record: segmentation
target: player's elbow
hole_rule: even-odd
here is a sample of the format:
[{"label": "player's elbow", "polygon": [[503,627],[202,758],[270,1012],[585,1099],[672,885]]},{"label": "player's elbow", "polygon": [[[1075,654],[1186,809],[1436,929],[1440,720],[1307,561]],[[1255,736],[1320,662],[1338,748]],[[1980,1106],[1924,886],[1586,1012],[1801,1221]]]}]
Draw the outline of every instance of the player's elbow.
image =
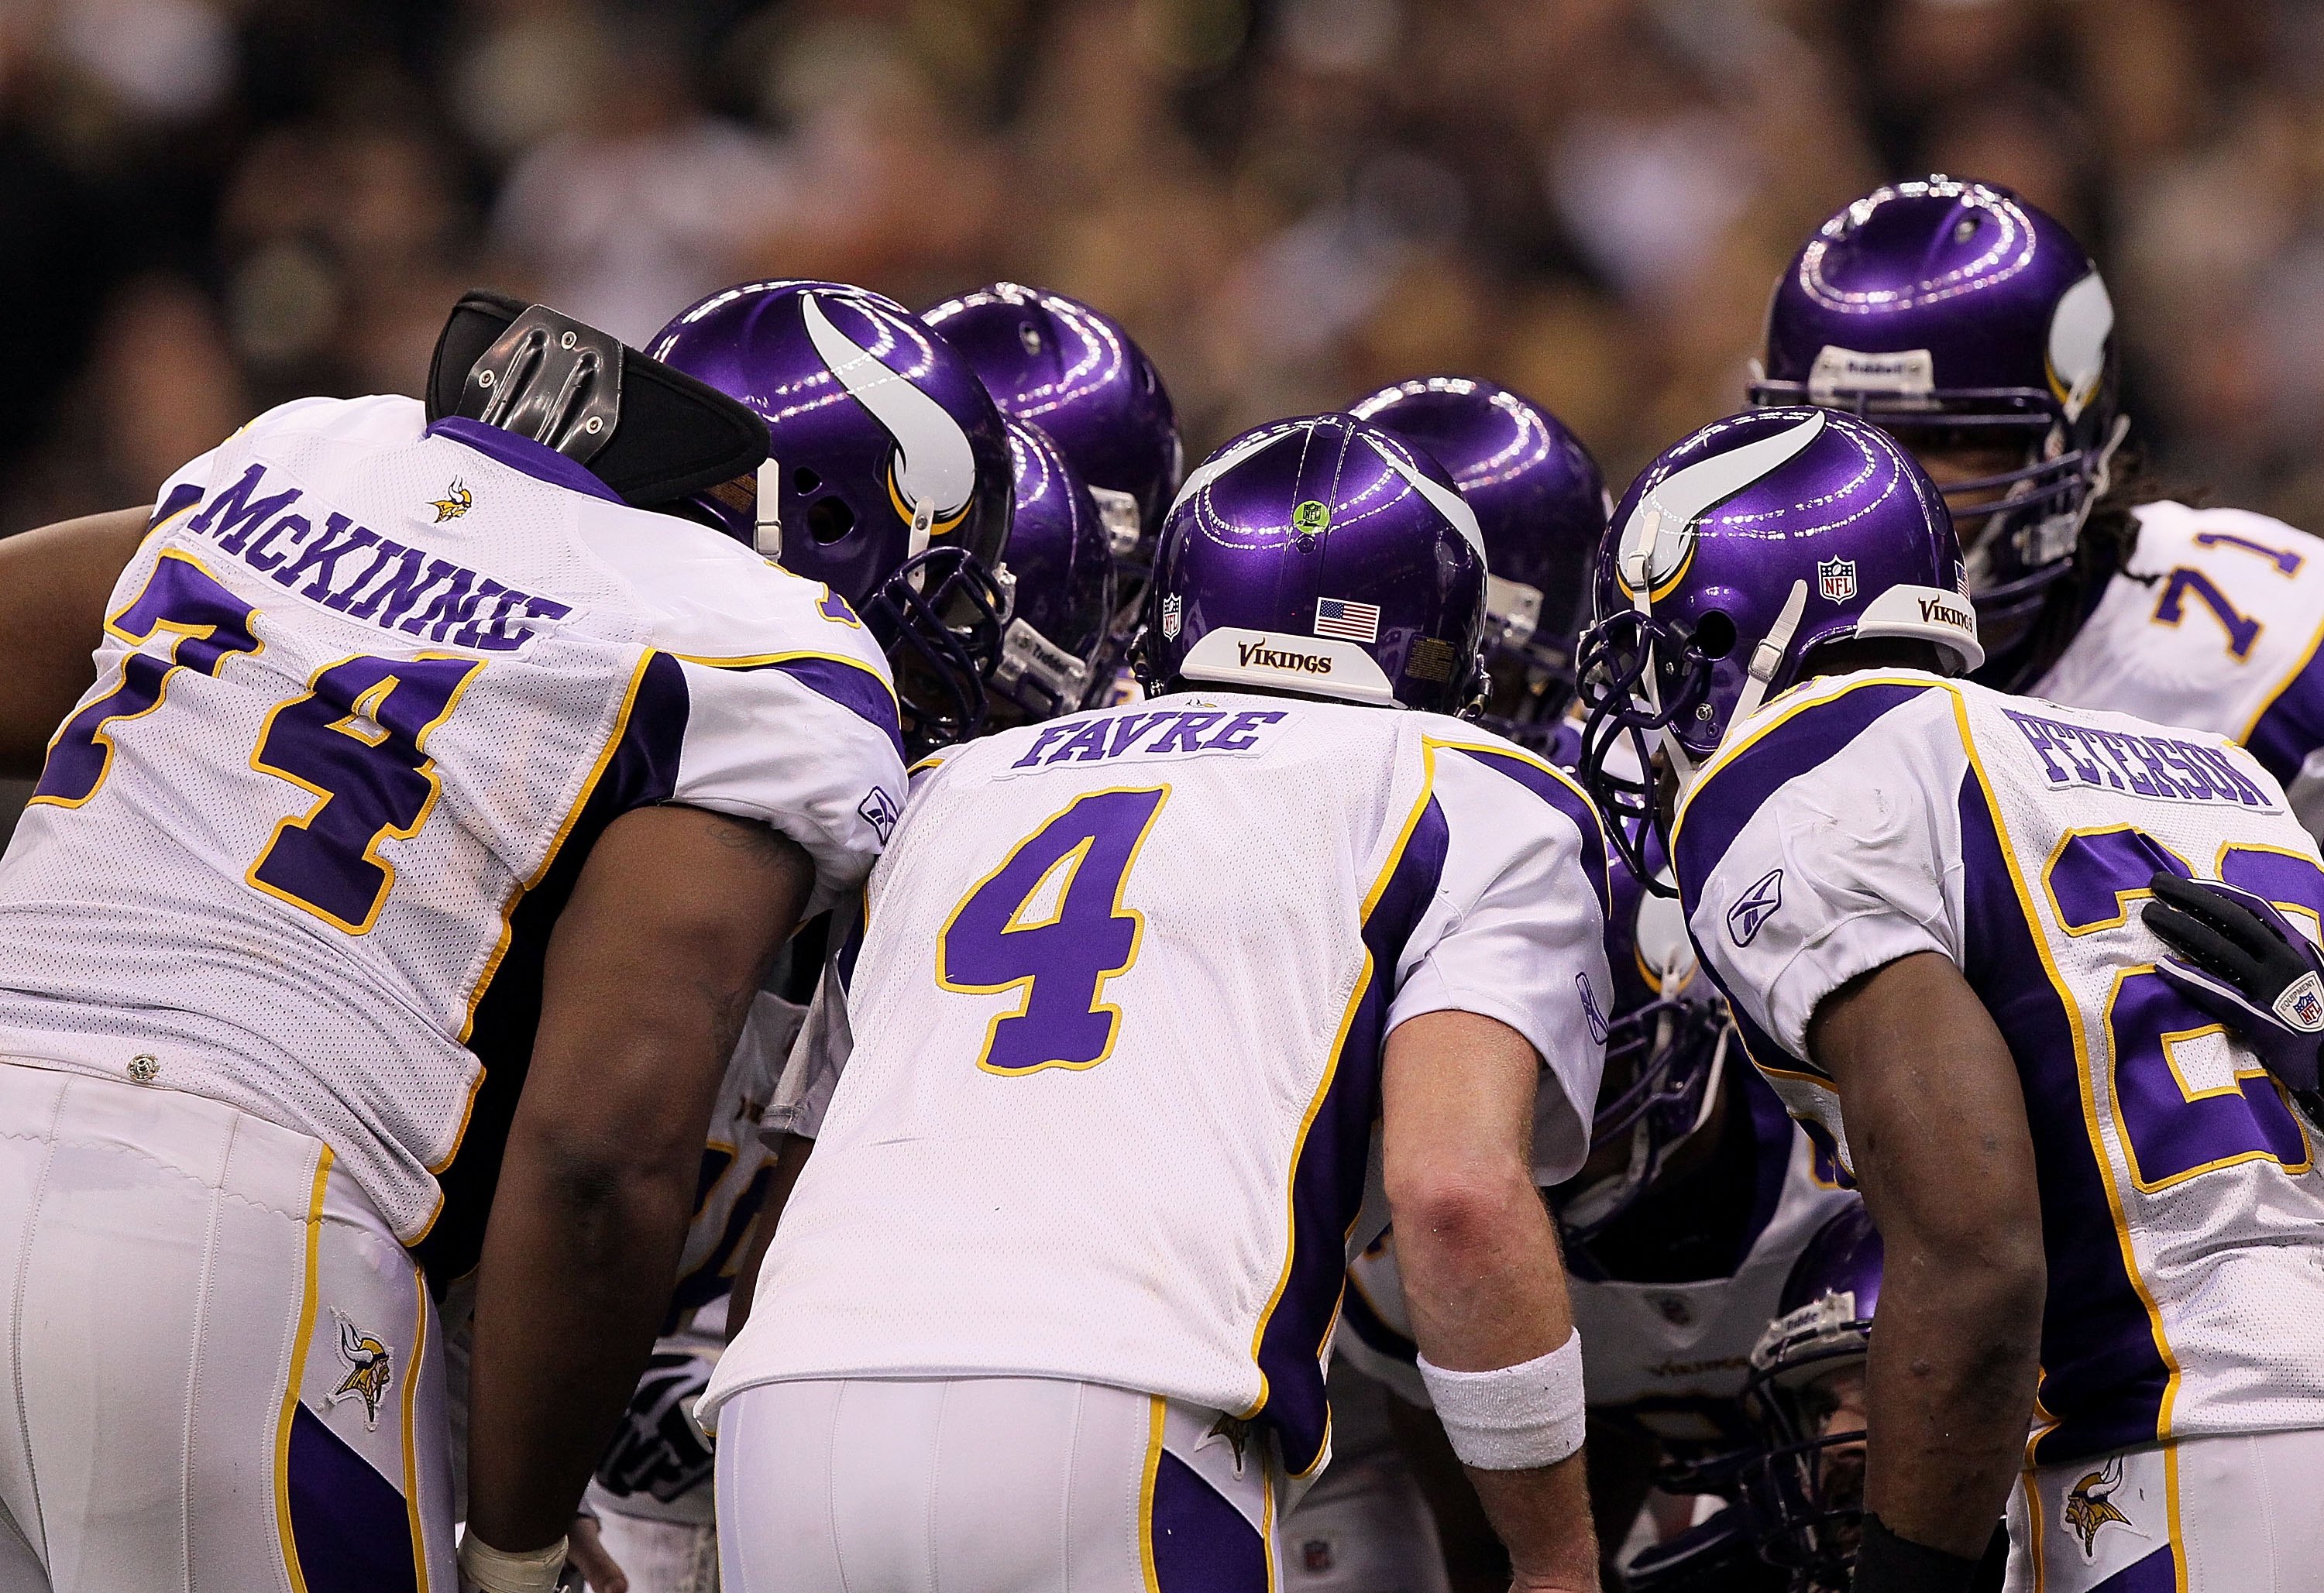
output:
[{"label": "player's elbow", "polygon": [[626,1113],[614,1118],[568,1110],[521,1115],[512,1132],[512,1149],[521,1145],[543,1181],[569,1212],[603,1214],[609,1220],[622,1220],[632,1211],[687,1205],[697,1176],[703,1126],[676,1119],[675,1114]]},{"label": "player's elbow", "polygon": [[1387,1188],[1391,1215],[1401,1245],[1425,1244],[1444,1255],[1485,1257],[1504,1249],[1537,1228],[1544,1220],[1538,1194],[1524,1165],[1515,1158],[1488,1161],[1418,1161],[1388,1166]]}]

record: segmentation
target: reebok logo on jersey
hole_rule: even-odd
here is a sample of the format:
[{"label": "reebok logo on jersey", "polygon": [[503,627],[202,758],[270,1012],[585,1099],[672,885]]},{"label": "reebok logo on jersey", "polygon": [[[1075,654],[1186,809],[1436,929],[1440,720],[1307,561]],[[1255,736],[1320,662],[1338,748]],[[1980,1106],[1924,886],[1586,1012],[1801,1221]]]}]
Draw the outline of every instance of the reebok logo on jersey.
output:
[{"label": "reebok logo on jersey", "polygon": [[2056,790],[2079,787],[2125,792],[2154,798],[2231,804],[2255,808],[2272,808],[2274,805],[2222,750],[2186,739],[2116,732],[2038,716],[2015,709],[2003,710],[2040,758],[2050,787]]},{"label": "reebok logo on jersey", "polygon": [[898,811],[894,803],[883,787],[873,786],[855,810],[875,831],[883,845],[889,841],[899,818]]},{"label": "reebok logo on jersey", "polygon": [[1575,974],[1575,981],[1586,1023],[1594,1043],[1604,1045],[1609,1032],[1609,1027],[1585,972]]},{"label": "reebok logo on jersey", "polygon": [[1779,866],[1764,875],[1728,910],[1727,920],[1730,938],[1738,948],[1749,946],[1766,922],[1781,907],[1781,883],[1783,870]]}]

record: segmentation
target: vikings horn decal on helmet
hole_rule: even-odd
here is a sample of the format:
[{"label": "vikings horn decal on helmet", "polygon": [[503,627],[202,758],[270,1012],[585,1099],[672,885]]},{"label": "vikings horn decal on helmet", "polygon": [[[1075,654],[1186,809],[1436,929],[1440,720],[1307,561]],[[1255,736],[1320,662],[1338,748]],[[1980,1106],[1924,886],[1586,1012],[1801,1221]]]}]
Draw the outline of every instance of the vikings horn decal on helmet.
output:
[{"label": "vikings horn decal on helmet", "polygon": [[999,660],[1010,601],[996,573],[1012,509],[1009,452],[999,413],[969,364],[901,306],[861,288],[825,281],[772,281],[744,283],[708,297],[675,318],[651,342],[653,356],[738,399],[765,420],[771,445],[752,492],[733,483],[690,500],[690,510],[800,575],[826,583],[862,615],[895,664],[909,741],[915,750],[973,733],[984,715],[984,683]]},{"label": "vikings horn decal on helmet", "polygon": [[1477,516],[1489,557],[1487,647],[1494,680],[1487,723],[1522,740],[1540,741],[1556,723],[1571,695],[1574,649],[1589,612],[1591,566],[1604,535],[1610,505],[1598,467],[1586,448],[1553,414],[1518,394],[1484,381],[1457,375],[1411,380],[1379,391],[1354,405],[1351,412],[1404,437],[1443,465]]},{"label": "vikings horn decal on helmet", "polygon": [[[1640,772],[1651,767],[1646,737],[1655,735],[1683,783],[1762,702],[1803,679],[1803,662],[1817,646],[1850,638],[1894,638],[1932,642],[1950,670],[1971,670],[1983,661],[1976,617],[1952,584],[1960,557],[1950,519],[1933,484],[1904,448],[1879,428],[1843,413],[1813,408],[1749,410],[1704,428],[1660,456],[1633,483],[1618,509],[1595,575],[1599,620],[1585,637],[1579,668],[1588,710],[1580,773],[1606,815],[1613,844],[1645,879],[1645,833],[1663,821],[1648,779],[1609,762],[1622,740]],[[1854,566],[1853,584],[1827,583],[1818,567],[1840,558]]]},{"label": "vikings horn decal on helmet", "polygon": [[1742,1397],[1746,1416],[1757,1439],[1736,1479],[1760,1532],[1762,1556],[1794,1573],[1796,1587],[1840,1588],[1849,1586],[1862,1515],[1862,1430],[1831,1421],[1839,1380],[1861,1377],[1881,1286],[1883,1258],[1882,1240],[1859,1201],[1840,1210],[1815,1233],[1796,1260],[1779,1299],[1778,1313],[1763,1333],[1751,1356],[1753,1369]]},{"label": "vikings horn decal on helmet", "polygon": [[1114,610],[1114,571],[1109,535],[1093,499],[1056,445],[1038,428],[1012,418],[1006,420],[1015,474],[1015,508],[1004,559],[1015,608],[1004,635],[1002,655],[991,683],[996,714],[1030,723],[1076,711],[1093,695]]},{"label": "vikings horn decal on helmet", "polygon": [[1147,607],[1154,617],[1140,643],[1139,675],[1154,688],[1194,682],[1258,686],[1354,702],[1449,713],[1473,712],[1483,677],[1481,649],[1486,576],[1483,540],[1473,513],[1440,466],[1390,433],[1343,414],[1275,421],[1234,439],[1190,474],[1164,524]]},{"label": "vikings horn decal on helmet", "polygon": [[1804,245],[1777,285],[1768,310],[1764,369],[1750,389],[1754,403],[1831,405],[1874,419],[1915,447],[1924,439],[2004,446],[2016,462],[1945,488],[1967,553],[1966,574],[1997,686],[2015,689],[2047,663],[2031,645],[2049,628],[2037,623],[2061,604],[2077,611],[2089,579],[2072,580],[2082,530],[2128,423],[2116,413],[2111,298],[2089,256],[2060,223],[2005,189],[1938,176],[1880,188],[1832,216]]},{"label": "vikings horn decal on helmet", "polygon": [[1150,562],[1151,547],[1183,473],[1183,456],[1173,405],[1156,367],[1118,322],[1086,304],[1051,291],[1001,281],[925,310],[923,319],[971,364],[1004,414],[1038,425],[1056,443],[1092,493],[1113,539],[1111,551],[1142,574]]}]

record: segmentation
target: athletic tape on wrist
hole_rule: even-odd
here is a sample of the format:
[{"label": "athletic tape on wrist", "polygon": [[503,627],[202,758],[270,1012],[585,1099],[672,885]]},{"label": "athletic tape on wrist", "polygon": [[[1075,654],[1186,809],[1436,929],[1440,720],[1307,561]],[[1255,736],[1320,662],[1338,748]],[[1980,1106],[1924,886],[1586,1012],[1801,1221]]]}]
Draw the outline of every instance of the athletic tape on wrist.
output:
[{"label": "athletic tape on wrist", "polygon": [[1463,1464],[1482,1470],[1514,1470],[1547,1465],[1566,1459],[1582,1448],[1586,1423],[1581,1345],[1577,1329],[1558,1349],[1525,1363],[1482,1372],[1451,1371],[1435,1366],[1422,1355],[1417,1366],[1455,1454]]},{"label": "athletic tape on wrist", "polygon": [[481,1593],[554,1593],[567,1561],[567,1540],[561,1537],[546,1549],[512,1555],[490,1547],[471,1533],[462,1539],[457,1559],[463,1585],[472,1585]]}]

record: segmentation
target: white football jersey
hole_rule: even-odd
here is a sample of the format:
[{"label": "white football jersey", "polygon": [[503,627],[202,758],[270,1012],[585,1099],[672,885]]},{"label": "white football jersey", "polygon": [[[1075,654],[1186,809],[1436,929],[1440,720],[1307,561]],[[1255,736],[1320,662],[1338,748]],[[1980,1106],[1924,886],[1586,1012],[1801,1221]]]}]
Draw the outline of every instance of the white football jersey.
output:
[{"label": "white football jersey", "polygon": [[[1638,1282],[1609,1276],[1569,1246],[1568,1289],[1573,1320],[1583,1344],[1585,1396],[1591,1410],[1634,1422],[1673,1445],[1703,1445],[1731,1437],[1738,1430],[1735,1404],[1750,1370],[1749,1352],[1775,1312],[1782,1290],[1802,1250],[1823,1223],[1855,1198],[1840,1186],[1829,1164],[1771,1096],[1755,1082],[1733,1109],[1748,1111],[1758,1154],[1754,1221],[1744,1258],[1730,1275],[1680,1283]],[[1384,1235],[1353,1261],[1339,1351],[1362,1371],[1417,1406],[1432,1404],[1420,1376],[1390,1236]],[[1750,1070],[1738,1063],[1728,1088],[1741,1091]]]},{"label": "white football jersey", "polygon": [[1785,1100],[1847,1152],[1838,1095],[1807,1057],[1805,1030],[1819,1001],[1851,978],[1912,953],[1937,952],[1956,962],[1999,1026],[2016,1059],[2040,1175],[2049,1276],[2034,1461],[2049,1464],[2185,1436],[2324,1425],[2324,1183],[2301,1123],[2251,1052],[2173,990],[2153,967],[2164,950],[2138,916],[2155,870],[2227,880],[2282,903],[2307,926],[2324,916],[2324,868],[2274,780],[2246,750],[2218,737],[2020,698],[1910,670],[1821,678],[1766,705],[1704,770],[1677,815],[1675,868],[1702,960],[1731,998],[1750,1054]]},{"label": "white football jersey", "polygon": [[1562,1177],[1580,1163],[1602,1062],[1604,851],[1594,813],[1569,778],[1488,732],[1444,716],[1269,696],[1185,693],[1010,732],[953,751],[918,787],[867,897],[866,930],[843,998],[853,1045],[769,1256],[753,1316],[722,1363],[707,1404],[759,1382],[803,1378],[1028,1374],[1120,1385],[1269,1423],[1292,1473],[1310,1472],[1328,1453],[1323,1377],[1351,1240],[1364,1222],[1385,1036],[1406,1017],[1455,1008],[1498,1018],[1530,1040],[1562,1091],[1536,1152]]},{"label": "white football jersey", "polygon": [[2317,655],[2324,632],[2324,540],[2258,513],[2158,502],[2137,508],[2137,545],[2069,647],[2029,695],[2071,705],[2127,713],[2164,724],[2211,732],[2242,741],[2284,787],[2311,833],[2324,828],[2324,668]]},{"label": "white football jersey", "polygon": [[624,810],[672,801],[770,824],[812,854],[819,908],[860,885],[904,792],[894,702],[881,654],[845,605],[705,527],[628,507],[563,455],[470,420],[429,424],[415,400],[307,400],[269,412],[170,480],[152,533],[119,579],[92,686],[53,741],[40,784],[0,867],[0,1053],[209,1096],[324,1140],[439,1281],[472,1266],[538,1017],[544,944],[596,835]]}]

